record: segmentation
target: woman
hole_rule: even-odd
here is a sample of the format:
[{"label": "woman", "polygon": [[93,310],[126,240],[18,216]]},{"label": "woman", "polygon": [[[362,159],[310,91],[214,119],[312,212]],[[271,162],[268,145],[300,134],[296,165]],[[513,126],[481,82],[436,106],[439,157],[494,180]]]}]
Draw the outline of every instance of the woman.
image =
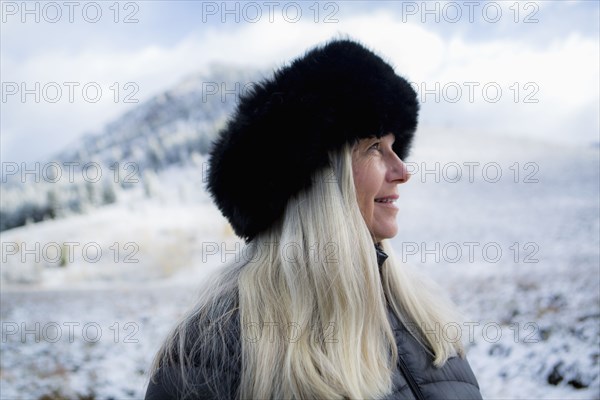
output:
[{"label": "woman", "polygon": [[453,310],[410,271],[409,267],[395,262],[387,239],[396,235],[398,186],[410,179],[403,160],[407,156],[417,123],[418,106],[415,90],[384,61],[362,45],[349,40],[335,40],[311,50],[254,87],[252,92],[242,98],[232,118],[215,143],[211,153],[208,186],[211,195],[238,235],[247,241],[239,262],[224,268],[205,288],[201,299],[171,333],[156,356],[146,399],[284,399],[355,399],[481,399],[476,379],[464,357],[462,345],[442,334],[440,327],[456,320]]}]

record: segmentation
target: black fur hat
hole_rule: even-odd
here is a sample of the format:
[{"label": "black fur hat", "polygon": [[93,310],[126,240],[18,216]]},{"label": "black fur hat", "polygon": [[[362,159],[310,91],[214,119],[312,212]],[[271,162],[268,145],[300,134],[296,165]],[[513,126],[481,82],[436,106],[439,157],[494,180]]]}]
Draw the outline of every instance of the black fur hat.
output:
[{"label": "black fur hat", "polygon": [[341,148],[345,143],[353,143],[359,139],[393,133],[396,137],[393,149],[402,160],[407,156],[416,127],[419,106],[415,92],[406,80],[396,74],[390,65],[362,45],[350,40],[334,40],[309,51],[303,56],[275,72],[272,78],[261,81],[241,98],[234,114],[213,144],[209,162],[208,189],[220,210],[229,221],[237,235],[248,241],[269,227],[282,216],[288,199],[310,186],[313,173],[328,164],[328,151]]}]

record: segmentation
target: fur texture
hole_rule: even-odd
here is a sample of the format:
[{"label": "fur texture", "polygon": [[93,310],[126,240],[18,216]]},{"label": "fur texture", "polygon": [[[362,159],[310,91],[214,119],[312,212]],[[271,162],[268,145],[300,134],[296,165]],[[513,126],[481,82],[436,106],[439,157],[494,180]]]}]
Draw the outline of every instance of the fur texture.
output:
[{"label": "fur texture", "polygon": [[357,42],[345,39],[332,41],[314,48],[273,74],[272,78],[261,81],[240,99],[237,109],[214,143],[210,153],[208,189],[220,210],[229,221],[237,235],[248,241],[280,220],[288,200],[302,189],[310,186],[313,173],[326,165],[329,151],[340,149],[346,143],[352,143],[362,138],[377,137],[392,133],[396,136],[394,150],[402,160],[408,155],[413,135],[417,125],[419,106],[416,93],[407,81],[395,73],[392,67],[377,55]]}]

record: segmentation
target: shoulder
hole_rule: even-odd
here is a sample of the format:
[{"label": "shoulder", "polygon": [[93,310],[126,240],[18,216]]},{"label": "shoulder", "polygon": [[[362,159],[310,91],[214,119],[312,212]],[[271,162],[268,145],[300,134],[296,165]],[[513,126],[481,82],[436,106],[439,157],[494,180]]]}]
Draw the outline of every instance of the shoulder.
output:
[{"label": "shoulder", "polygon": [[176,340],[172,342],[170,353],[172,357],[163,359],[160,367],[151,378],[146,393],[145,400],[194,399],[211,399],[234,398],[239,384],[241,365],[241,342],[239,320],[239,313],[236,307],[225,311],[222,308],[220,314],[213,310],[203,310],[191,316],[181,327]]}]

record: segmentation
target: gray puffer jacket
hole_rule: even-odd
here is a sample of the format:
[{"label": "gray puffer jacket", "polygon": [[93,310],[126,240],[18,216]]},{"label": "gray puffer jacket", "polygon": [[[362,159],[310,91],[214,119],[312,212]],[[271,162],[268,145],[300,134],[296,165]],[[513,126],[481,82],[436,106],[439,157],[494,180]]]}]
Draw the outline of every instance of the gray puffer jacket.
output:
[{"label": "gray puffer jacket", "polygon": [[436,368],[433,364],[433,358],[413,336],[407,330],[391,311],[388,313],[396,341],[398,352],[398,365],[393,377],[393,391],[385,399],[408,399],[413,400],[438,399],[451,400],[482,399],[478,383],[466,359],[455,357],[451,358],[440,368]]},{"label": "gray puffer jacket", "polygon": [[[451,358],[440,368],[436,368],[433,364],[433,357],[409,332],[390,309],[388,313],[396,341],[398,352],[398,364],[393,376],[393,391],[384,399],[391,400],[397,399],[408,400],[457,400],[482,399],[477,381],[466,359],[458,357]],[[162,369],[158,371],[148,386],[145,400],[169,400],[182,399],[178,391],[180,387],[180,377],[176,367],[169,370]],[[218,383],[222,390],[233,398],[239,385],[240,365],[239,349],[240,341],[234,339],[230,345],[234,350],[231,359],[231,367]],[[205,400],[218,398],[207,383],[201,382],[194,385],[198,392],[194,399]],[[376,248],[380,268],[387,256],[380,248]]]},{"label": "gray puffer jacket", "polygon": [[[395,336],[398,352],[398,365],[393,377],[393,391],[385,399],[430,400],[436,399],[453,400],[482,399],[477,381],[466,358],[452,357],[440,368],[436,368],[433,364],[433,356],[410,334],[408,330],[398,319],[394,313],[388,310],[388,317]],[[378,262],[380,267],[388,256],[380,248],[376,247]]]}]

